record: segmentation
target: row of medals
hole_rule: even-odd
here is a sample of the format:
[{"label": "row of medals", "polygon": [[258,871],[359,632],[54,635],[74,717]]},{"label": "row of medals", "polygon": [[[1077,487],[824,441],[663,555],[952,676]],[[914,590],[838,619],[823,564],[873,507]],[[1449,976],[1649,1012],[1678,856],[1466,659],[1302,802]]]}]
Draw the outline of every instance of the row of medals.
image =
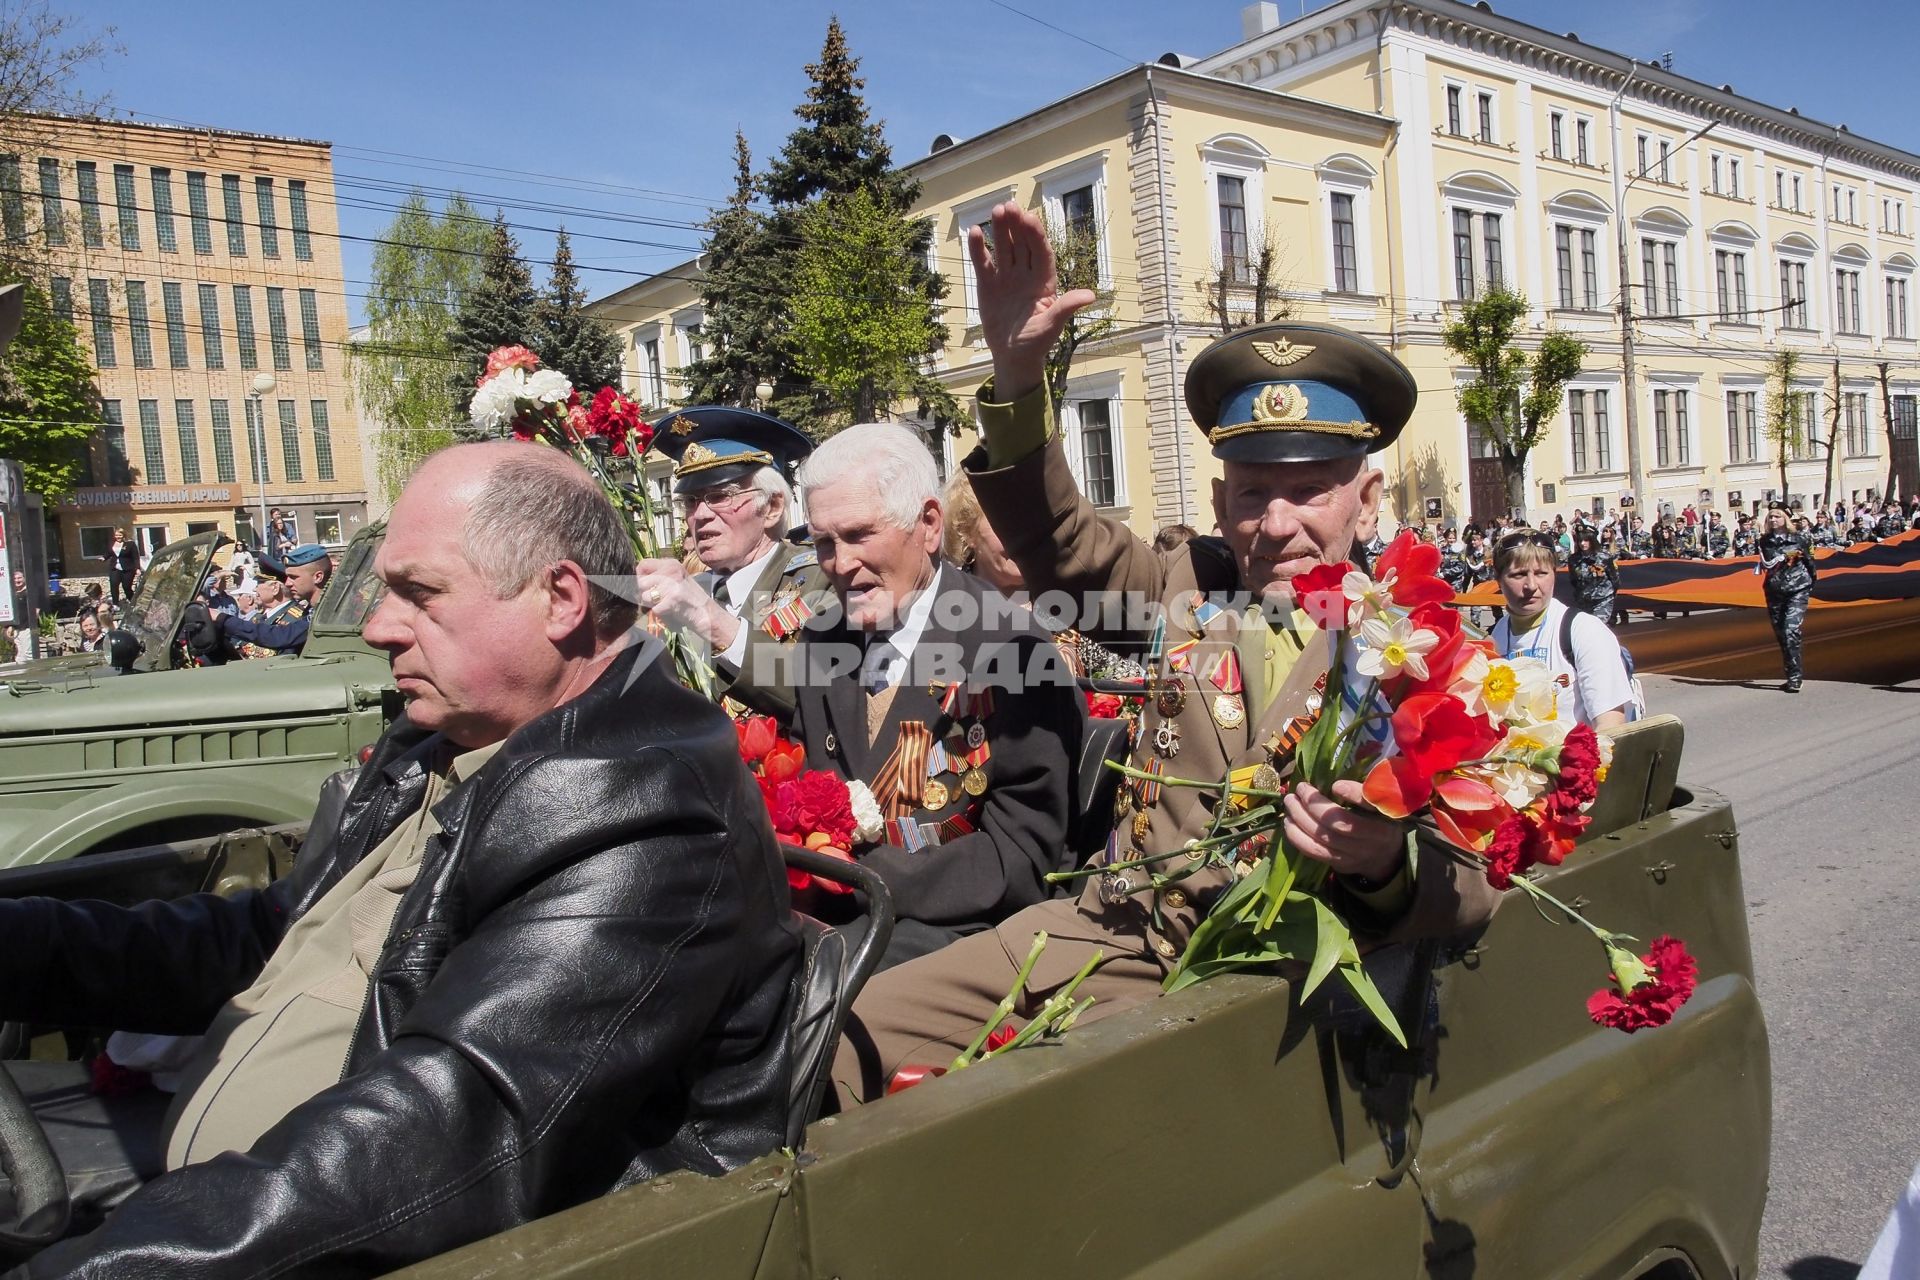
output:
[{"label": "row of medals", "polygon": [[[936,775],[928,779],[923,790],[921,806],[925,811],[936,812],[946,807],[953,800],[952,789]],[[958,787],[968,796],[978,798],[987,790],[988,781],[984,767],[977,765],[959,772]],[[969,751],[977,750],[987,741],[984,723],[975,722],[967,727],[965,739]]]}]

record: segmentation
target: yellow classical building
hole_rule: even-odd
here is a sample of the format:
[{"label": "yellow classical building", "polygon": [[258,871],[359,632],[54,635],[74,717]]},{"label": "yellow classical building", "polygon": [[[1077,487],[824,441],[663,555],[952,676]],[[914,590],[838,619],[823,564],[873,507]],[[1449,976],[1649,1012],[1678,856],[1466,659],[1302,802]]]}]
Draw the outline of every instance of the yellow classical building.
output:
[{"label": "yellow classical building", "polygon": [[73,318],[96,367],[106,426],[94,443],[82,487],[54,510],[49,539],[68,573],[98,572],[114,528],[124,528],[148,550],[188,534],[215,528],[259,544],[262,507],[282,510],[294,523],[297,540],[339,545],[367,518],[361,454],[347,383],[345,298],[329,144],[253,134],[38,116],[14,134],[30,143],[31,153],[0,158],[0,212],[7,237],[45,251],[54,307]]},{"label": "yellow classical building", "polygon": [[[1836,497],[1920,486],[1913,434],[1920,359],[1909,310],[1920,158],[1768,104],[1450,0],[1347,0],[1284,24],[1271,2],[1243,10],[1244,42],[1202,60],[1171,53],[970,139],[939,138],[909,169],[922,185],[917,212],[935,221],[934,265],[949,279],[948,342],[936,368],[959,396],[971,397],[991,370],[973,316],[964,234],[1004,199],[1094,236],[1111,329],[1076,355],[1063,415],[1069,453],[1087,495],[1146,535],[1171,522],[1212,525],[1209,479],[1218,473],[1179,398],[1186,362],[1225,326],[1265,314],[1352,327],[1389,347],[1414,371],[1422,394],[1413,424],[1379,459],[1397,518],[1457,524],[1506,510],[1499,464],[1454,400],[1465,373],[1440,340],[1459,303],[1498,277],[1532,301],[1523,346],[1553,327],[1579,336],[1590,349],[1546,440],[1528,458],[1528,514],[1614,509],[1630,491],[1648,507],[1750,506],[1778,490],[1780,469],[1764,432],[1767,375],[1779,351],[1797,352],[1800,404],[1814,441],[1787,466],[1791,495],[1812,499],[1822,489],[1830,431]],[[675,372],[700,340],[697,259],[598,304],[628,335],[630,386],[652,403],[676,401]],[[1623,357],[1622,288],[1634,347],[1631,371]],[[942,444],[945,463],[969,444],[965,434]]]}]

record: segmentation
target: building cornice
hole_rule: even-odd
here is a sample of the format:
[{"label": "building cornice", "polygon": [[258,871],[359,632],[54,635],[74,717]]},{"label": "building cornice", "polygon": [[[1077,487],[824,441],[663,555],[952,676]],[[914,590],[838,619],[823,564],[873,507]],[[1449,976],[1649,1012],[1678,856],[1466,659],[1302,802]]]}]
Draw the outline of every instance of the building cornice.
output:
[{"label": "building cornice", "polygon": [[178,123],[161,123],[103,117],[71,115],[56,113],[18,113],[14,119],[26,122],[29,128],[37,121],[57,127],[77,126],[108,130],[122,130],[164,134],[174,138],[203,138],[274,144],[295,147],[330,150],[333,144],[329,141]]},{"label": "building cornice", "polygon": [[1731,86],[1712,86],[1580,41],[1575,33],[1560,35],[1496,13],[1487,3],[1467,4],[1454,0],[1344,0],[1199,60],[1193,70],[1240,83],[1274,76],[1300,63],[1346,47],[1375,42],[1395,30],[1612,93],[1628,83],[1630,99],[1695,117],[1720,121],[1766,141],[1774,141],[1920,182],[1920,155],[1853,134],[1843,125],[1830,124],[1732,92]]}]

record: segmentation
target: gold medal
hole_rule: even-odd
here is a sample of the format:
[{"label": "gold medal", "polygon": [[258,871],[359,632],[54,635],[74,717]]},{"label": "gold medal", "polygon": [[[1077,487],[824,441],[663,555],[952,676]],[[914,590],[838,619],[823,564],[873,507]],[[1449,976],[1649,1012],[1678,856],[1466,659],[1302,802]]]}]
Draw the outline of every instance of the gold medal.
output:
[{"label": "gold medal", "polygon": [[1212,705],[1213,715],[1217,723],[1223,728],[1234,728],[1243,723],[1245,716],[1243,703],[1237,695],[1222,693],[1214,699]]},{"label": "gold medal", "polygon": [[1280,773],[1270,764],[1262,764],[1255,769],[1251,779],[1251,788],[1262,791],[1277,791],[1281,784]]},{"label": "gold medal", "polygon": [[1125,820],[1127,815],[1131,812],[1134,800],[1134,795],[1131,780],[1125,780],[1117,790],[1114,807],[1114,820],[1116,825]]},{"label": "gold medal", "polygon": [[973,797],[979,797],[987,791],[987,778],[983,770],[979,768],[968,769],[961,777],[960,784],[966,794]]},{"label": "gold medal", "polygon": [[1131,833],[1133,841],[1136,845],[1143,846],[1148,834],[1151,824],[1151,815],[1145,811],[1135,814],[1132,820]]},{"label": "gold medal", "polygon": [[936,778],[928,781],[923,792],[922,807],[929,811],[937,811],[948,806],[951,797],[947,786]]},{"label": "gold medal", "polygon": [[1156,709],[1162,717],[1169,718],[1176,717],[1185,705],[1185,693],[1177,683],[1170,683],[1163,686],[1158,690],[1155,701]]}]

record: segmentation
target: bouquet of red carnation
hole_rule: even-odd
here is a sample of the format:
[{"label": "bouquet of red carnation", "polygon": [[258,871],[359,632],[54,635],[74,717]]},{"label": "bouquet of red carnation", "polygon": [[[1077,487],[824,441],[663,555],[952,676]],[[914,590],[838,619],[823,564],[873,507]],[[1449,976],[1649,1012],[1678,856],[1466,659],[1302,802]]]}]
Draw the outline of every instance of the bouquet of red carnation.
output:
[{"label": "bouquet of red carnation", "polygon": [[[804,768],[804,748],[780,736],[772,717],[750,717],[736,723],[741,756],[757,782],[777,838],[783,842],[850,861],[854,844],[878,839],[883,830],[883,818],[869,788],[862,782],[848,783],[834,773]],[[851,887],[789,868],[788,879],[795,892],[813,886],[835,893],[851,893]]]}]

